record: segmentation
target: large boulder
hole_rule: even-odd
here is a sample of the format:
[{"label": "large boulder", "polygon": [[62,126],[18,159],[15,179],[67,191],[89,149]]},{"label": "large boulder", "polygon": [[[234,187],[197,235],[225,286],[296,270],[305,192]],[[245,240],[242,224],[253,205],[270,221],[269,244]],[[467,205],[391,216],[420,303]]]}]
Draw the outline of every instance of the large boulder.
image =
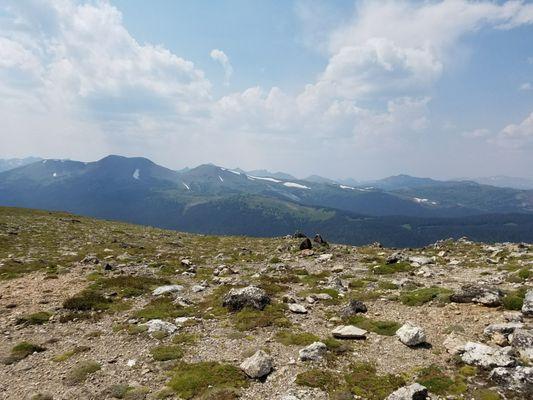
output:
[{"label": "large boulder", "polygon": [[527,316],[533,316],[533,289],[529,289],[526,293],[526,294],[524,298],[523,305],[521,310],[524,315]]},{"label": "large boulder", "polygon": [[467,364],[475,365],[487,369],[497,367],[510,367],[515,365],[516,361],[512,355],[513,351],[511,347],[495,348],[481,343],[473,342],[467,342],[464,347],[464,351],[460,358]]},{"label": "large boulder", "polygon": [[154,319],[149,321],[144,324],[147,326],[148,330],[149,333],[158,332],[163,332],[169,334],[171,334],[178,330],[177,326],[171,323],[158,319]]},{"label": "large boulder", "polygon": [[271,300],[264,290],[255,286],[248,286],[240,289],[232,289],[223,297],[223,306],[227,308],[231,311],[238,311],[246,307],[262,310],[269,304]]},{"label": "large boulder", "polygon": [[299,248],[301,250],[307,250],[312,249],[312,243],[310,239],[308,238],[306,238],[300,243]]},{"label": "large boulder", "polygon": [[426,342],[426,335],[424,329],[415,325],[410,322],[407,322],[401,327],[396,331],[396,335],[400,341],[407,346],[411,347],[416,346],[422,344]]},{"label": "large boulder", "polygon": [[328,347],[324,343],[320,342],[315,342],[304,348],[299,351],[299,359],[303,361],[317,361],[321,360],[326,353]]},{"label": "large boulder", "polygon": [[240,367],[250,378],[255,379],[259,379],[264,377],[269,374],[272,370],[273,366],[273,358],[263,351],[260,350],[250,357],[246,359],[241,363]]},{"label": "large boulder", "polygon": [[516,391],[524,393],[526,396],[523,398],[532,398],[528,396],[533,395],[533,367],[518,366],[514,368],[507,368],[499,367],[494,369],[491,373],[489,377],[499,385],[508,390]]},{"label": "large boulder", "polygon": [[307,314],[308,311],[307,310],[303,305],[295,303],[289,303],[288,307],[291,312],[298,314]]},{"label": "large boulder", "polygon": [[153,290],[152,294],[155,296],[158,296],[170,293],[175,293],[179,292],[183,290],[183,286],[179,285],[165,285],[163,286],[157,287],[157,288]]},{"label": "large boulder", "polygon": [[450,296],[450,301],[458,303],[476,303],[485,305],[491,307],[495,307],[501,305],[501,301],[503,297],[503,293],[500,289],[488,286],[485,286],[477,284],[467,284]]},{"label": "large boulder", "polygon": [[428,397],[428,392],[427,388],[417,383],[410,384],[412,385],[402,387],[390,394],[387,398],[387,400],[426,400]]}]

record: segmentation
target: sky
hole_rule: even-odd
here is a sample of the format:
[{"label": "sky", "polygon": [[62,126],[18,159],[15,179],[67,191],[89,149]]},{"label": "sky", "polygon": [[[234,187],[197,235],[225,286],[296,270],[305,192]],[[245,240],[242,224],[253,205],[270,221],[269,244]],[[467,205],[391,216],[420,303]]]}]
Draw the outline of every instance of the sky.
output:
[{"label": "sky", "polygon": [[533,178],[533,1],[470,1],[228,0],[124,0],[102,1],[48,0],[0,0],[0,158],[34,156],[92,161],[110,154],[147,157],[162,165],[177,169],[209,162],[222,166],[290,172],[299,177],[315,174],[335,178],[373,179],[402,173],[439,178],[503,175]]}]

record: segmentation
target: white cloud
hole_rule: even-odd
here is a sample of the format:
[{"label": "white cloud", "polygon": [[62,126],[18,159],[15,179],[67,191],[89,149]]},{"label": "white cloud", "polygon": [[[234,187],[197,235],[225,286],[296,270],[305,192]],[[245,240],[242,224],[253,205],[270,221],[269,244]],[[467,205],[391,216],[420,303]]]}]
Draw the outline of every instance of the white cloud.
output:
[{"label": "white cloud", "polygon": [[529,82],[525,82],[519,86],[519,90],[526,91],[533,90],[533,85]]},{"label": "white cloud", "polygon": [[[140,43],[125,29],[120,12],[108,2],[74,2],[67,0],[36,0],[23,2],[9,1],[0,15],[0,118],[8,123],[0,132],[0,141],[11,143],[0,150],[6,154],[24,150],[43,156],[62,156],[91,158],[111,152],[152,156],[161,162],[175,163],[177,150],[181,163],[215,162],[228,164],[237,157],[249,166],[278,162],[280,167],[307,168],[328,159],[331,167],[362,165],[365,160],[373,160],[376,153],[394,155],[411,149],[412,142],[432,132],[432,124],[429,109],[433,86],[454,62],[455,50],[461,38],[480,29],[509,29],[532,21],[531,5],[520,2],[468,2],[463,0],[420,2],[365,1],[358,3],[355,16],[330,32],[331,22],[324,23],[314,41],[327,57],[325,68],[317,74],[317,78],[295,93],[289,93],[278,87],[267,88],[255,87],[214,98],[211,83],[193,63],[161,46]],[[209,55],[223,67],[227,85],[233,72],[229,58],[222,50],[213,49]],[[312,22],[317,14],[306,14],[303,2],[298,5],[300,14]]]},{"label": "white cloud", "polygon": [[213,49],[210,53],[211,58],[219,63],[222,67],[224,71],[225,78],[223,83],[227,86],[229,85],[230,79],[233,73],[233,68],[231,64],[227,55],[221,50],[217,49]]},{"label": "white cloud", "polygon": [[522,122],[514,124],[510,124],[504,127],[493,141],[496,143],[505,147],[518,148],[533,146],[533,111]]},{"label": "white cloud", "polygon": [[476,129],[469,131],[463,132],[462,136],[466,138],[476,139],[479,138],[483,138],[488,137],[491,133],[492,132],[488,129],[484,128],[478,128],[480,129]]}]

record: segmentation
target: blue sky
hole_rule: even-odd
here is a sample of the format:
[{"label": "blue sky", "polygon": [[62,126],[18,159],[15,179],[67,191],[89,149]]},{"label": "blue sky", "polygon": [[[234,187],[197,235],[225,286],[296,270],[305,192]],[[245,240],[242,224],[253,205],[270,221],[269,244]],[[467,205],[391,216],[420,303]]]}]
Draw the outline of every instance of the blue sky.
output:
[{"label": "blue sky", "polygon": [[401,173],[442,178],[495,175],[533,176],[533,3],[525,1],[255,1],[233,0],[157,1],[125,0],[103,1],[39,0],[16,1],[0,0],[0,114],[5,126],[0,132],[0,157],[37,156],[91,160],[110,153],[145,156],[174,169],[209,162],[229,167],[281,169],[299,176],[318,174],[333,177],[374,178]]}]

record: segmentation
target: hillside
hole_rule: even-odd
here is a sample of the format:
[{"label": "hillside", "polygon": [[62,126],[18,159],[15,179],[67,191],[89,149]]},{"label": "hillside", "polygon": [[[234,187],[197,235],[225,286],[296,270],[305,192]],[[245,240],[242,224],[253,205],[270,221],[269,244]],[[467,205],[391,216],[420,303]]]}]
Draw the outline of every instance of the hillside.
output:
[{"label": "hillside", "polygon": [[205,236],[92,219],[69,214],[0,207],[0,322],[3,334],[0,343],[0,391],[5,399],[269,399],[280,400],[373,399],[395,399],[408,389],[431,394],[431,398],[524,399],[533,394],[533,368],[527,366],[533,358],[532,328],[533,302],[533,246],[529,244],[483,244],[465,239],[440,241],[423,248],[396,250],[376,245],[357,247],[335,244],[323,245],[315,243],[312,250],[298,250],[303,238],[284,237],[261,239],[239,236]]},{"label": "hillside", "polygon": [[0,205],[66,211],[91,216],[199,233],[222,234],[235,234],[265,237],[283,235],[299,229],[311,233],[320,231],[337,242],[358,245],[379,241],[389,246],[423,246],[445,236],[457,238],[466,235],[480,241],[533,241],[533,192],[499,188],[464,182],[433,182],[429,187],[427,179],[415,179],[412,189],[402,186],[413,180],[403,175],[387,182],[397,181],[394,191],[297,180],[286,181],[279,178],[252,175],[208,164],[177,172],[160,166],[147,159],[109,156],[99,161],[87,163],[65,160],[44,160],[0,173]]}]

